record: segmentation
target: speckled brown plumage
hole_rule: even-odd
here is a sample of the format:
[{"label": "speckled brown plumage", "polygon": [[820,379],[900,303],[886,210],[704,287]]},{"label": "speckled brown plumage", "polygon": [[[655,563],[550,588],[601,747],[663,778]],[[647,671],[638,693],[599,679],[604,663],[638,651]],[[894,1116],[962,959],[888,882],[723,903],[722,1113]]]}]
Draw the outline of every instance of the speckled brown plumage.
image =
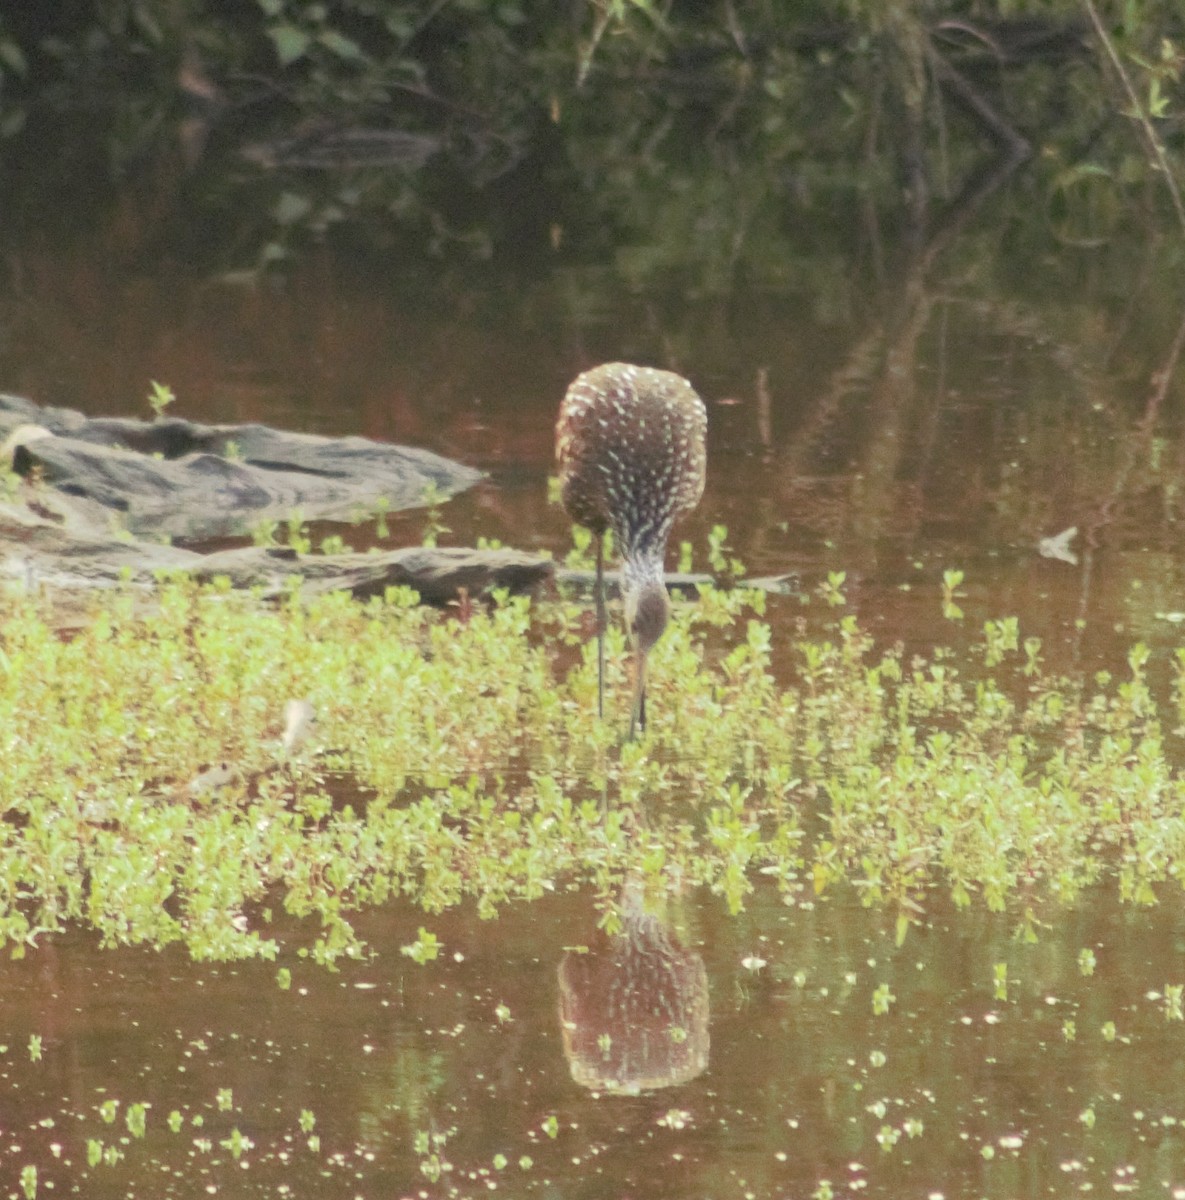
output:
[{"label": "speckled brown plumage", "polygon": [[[668,537],[677,518],[698,504],[704,489],[706,465],[706,413],[703,403],[686,379],[667,371],[621,363],[607,363],[583,373],[572,382],[562,402],[557,423],[557,453],[563,505],[571,518],[597,534],[597,594],[599,634],[603,627],[602,546],[604,531],[611,529],[623,561],[622,586],[628,628],[638,654],[635,706],[631,721],[631,737],[636,720],[645,726],[645,655],[665,628],[669,604],[663,580],[663,563]],[[603,645],[599,652],[599,704],[603,708]]]},{"label": "speckled brown plumage", "polygon": [[706,413],[702,401],[686,380],[671,372],[611,362],[584,372],[571,384],[561,406],[557,426],[557,451],[563,503],[571,518],[599,534],[611,528],[624,560],[658,556],[659,564],[675,519],[698,504],[704,490]]}]

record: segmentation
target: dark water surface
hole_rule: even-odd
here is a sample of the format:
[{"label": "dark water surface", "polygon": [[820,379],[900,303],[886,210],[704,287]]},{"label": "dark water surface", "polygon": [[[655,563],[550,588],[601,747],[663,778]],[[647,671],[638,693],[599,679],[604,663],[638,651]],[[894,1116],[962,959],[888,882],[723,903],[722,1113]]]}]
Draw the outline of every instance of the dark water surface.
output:
[{"label": "dark water surface", "polygon": [[[1185,1196],[1185,1021],[1181,1021],[1185,907],[1171,891],[1154,910],[1119,906],[1108,887],[1071,910],[1036,911],[1037,943],[1016,937],[1017,918],[950,911],[938,896],[929,919],[897,948],[891,919],[837,895],[815,902],[805,887],[793,908],[761,890],[737,919],[710,897],[679,897],[633,958],[598,945],[591,899],[563,894],[482,924],[468,909],[431,917],[392,905],[358,922],[375,955],[336,974],[298,963],[285,989],[274,964],[193,965],[175,951],[101,950],[81,935],[38,946],[0,968],[0,1169],[4,1191],[51,1196],[225,1196],[888,1197]],[[703,505],[682,531],[703,564],[707,530],[727,524],[731,548],[754,574],[797,572],[805,588],[843,570],[850,604],[878,639],[917,645],[973,639],[985,618],[1016,615],[1058,667],[1085,672],[1120,661],[1133,639],[1149,641],[1164,672],[1185,597],[1180,536],[1183,390],[1178,376],[1157,393],[1181,315],[1162,273],[1180,253],[1139,232],[1088,250],[1017,234],[1018,216],[1035,202],[1021,181],[999,193],[954,242],[875,277],[860,254],[797,278],[738,280],[716,294],[676,278],[639,290],[624,252],[615,262],[408,268],[323,250],[278,281],[226,282],[122,257],[107,236],[9,244],[0,310],[0,388],[96,414],[143,412],[151,378],[176,389],[179,414],[207,421],[252,421],[421,444],[486,468],[490,482],[444,509],[445,543],[487,538],[562,553],[570,542],[564,514],[545,502],[555,408],[569,378],[594,362],[619,358],[680,369],[710,405],[710,479]],[[695,1079],[630,1095],[597,1094],[573,1078],[576,1046],[611,1061],[630,1038],[608,1018],[590,1043],[574,1026],[596,1006],[656,1020],[644,1078],[708,1059]],[[941,620],[940,579],[948,567],[965,571],[962,627]],[[561,962],[570,946],[593,948],[571,971],[589,996],[568,996],[561,1027]],[[403,953],[423,924],[441,940],[440,958],[421,966]],[[1041,555],[1038,542],[1072,525],[1077,563]],[[776,638],[788,641],[798,607],[791,597],[771,605]],[[392,540],[419,540],[424,515],[392,520]]]},{"label": "dark water surface", "polygon": [[[575,1082],[561,1031],[557,969],[569,947],[598,948],[591,906],[580,897],[556,897],[483,925],[463,911],[430,920],[442,944],[437,961],[419,966],[400,953],[424,918],[391,908],[361,922],[376,954],[333,975],[311,965],[296,968],[285,991],[273,965],[196,966],[174,952],[97,951],[78,938],[47,946],[3,968],[0,1117],[7,1179],[32,1162],[47,1193],[89,1196],[479,1196],[811,1196],[889,1196],[1185,1195],[1185,1120],[1179,1074],[1185,1035],[1178,1011],[1185,920],[1178,908],[1124,910],[1104,896],[1072,913],[1053,913],[1037,944],[1020,943],[1009,920],[942,911],[898,949],[889,922],[846,901],[785,904],[762,890],[739,919],[711,900],[673,906],[666,943],[703,960],[711,1018],[708,1068],[690,1083],[635,1095],[598,1094]],[[644,975],[623,969],[615,985],[651,1010],[656,1002]],[[145,1105],[143,1134],[129,1133],[128,1109]],[[119,1157],[87,1166],[87,1146]]]}]

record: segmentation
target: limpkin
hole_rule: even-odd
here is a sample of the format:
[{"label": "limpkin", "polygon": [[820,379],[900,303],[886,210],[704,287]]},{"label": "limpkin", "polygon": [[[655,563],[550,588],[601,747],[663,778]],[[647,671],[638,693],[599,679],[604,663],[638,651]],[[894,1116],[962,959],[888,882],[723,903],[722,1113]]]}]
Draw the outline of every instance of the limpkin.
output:
[{"label": "limpkin", "polygon": [[671,372],[621,363],[607,363],[580,374],[567,389],[557,420],[557,454],[563,506],[573,521],[590,529],[596,541],[596,601],[598,648],[598,713],[604,715],[604,533],[611,529],[622,561],[621,586],[626,624],[635,655],[636,667],[628,739],[632,739],[637,728],[645,729],[646,665],[648,653],[664,631],[671,609],[664,579],[664,555],[675,519],[698,504],[704,490],[706,462],[705,438],[707,419],[703,402],[685,378]]}]

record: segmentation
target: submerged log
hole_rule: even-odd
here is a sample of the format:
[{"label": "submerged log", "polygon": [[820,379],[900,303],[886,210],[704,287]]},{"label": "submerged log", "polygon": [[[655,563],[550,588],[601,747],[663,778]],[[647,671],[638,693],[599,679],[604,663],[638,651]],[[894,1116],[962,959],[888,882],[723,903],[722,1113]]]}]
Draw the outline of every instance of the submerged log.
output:
[{"label": "submerged log", "polygon": [[[663,578],[669,590],[694,597],[697,587],[713,585],[716,581],[711,574],[697,573],[667,572]],[[591,595],[594,591],[596,582],[596,571],[558,567],[555,572],[556,582],[575,591]],[[607,569],[604,573],[606,593],[609,597],[620,596],[621,571]]]},{"label": "submerged log", "polygon": [[188,549],[102,533],[64,505],[38,512],[27,504],[0,503],[0,578],[25,588],[69,592],[126,584],[155,585],[164,573],[184,573],[203,581],[225,576],[235,588],[257,588],[266,599],[288,591],[296,579],[310,592],[344,590],[361,597],[382,594],[388,586],[404,586],[414,589],[426,603],[447,604],[465,594],[477,598],[500,588],[517,594],[552,578],[552,560],[511,550],[409,547],[384,552],[302,555],[287,547],[248,547],[205,554]]},{"label": "submerged log", "polygon": [[0,579],[20,584],[29,590],[43,588],[73,590],[111,586],[122,580],[144,583],[152,582],[161,570],[183,569],[202,556],[177,546],[133,540],[105,533],[89,521],[86,513],[50,495],[43,501],[34,498],[25,503],[0,502]]},{"label": "submerged log", "polygon": [[389,586],[406,586],[416,591],[425,603],[439,605],[450,603],[464,594],[477,598],[502,589],[516,594],[528,591],[552,576],[551,560],[511,550],[484,550],[465,548],[432,548],[411,546],[386,552],[302,556],[286,547],[266,548],[246,547],[204,556],[189,572],[203,581],[225,576],[237,588],[261,588],[265,597],[287,591],[293,577],[299,577],[307,594],[344,589],[359,597],[382,595]]},{"label": "submerged log", "polygon": [[73,410],[39,407],[26,400],[0,394],[0,435],[18,475],[36,478],[73,497],[82,497],[112,514],[134,535],[200,540],[245,534],[265,520],[284,520],[298,510],[304,520],[347,520],[384,505],[389,512],[421,506],[427,496],[449,497],[482,479],[481,472],[425,450],[381,443],[360,437],[333,438],[281,431],[261,425],[204,425],[175,418],[149,422],[122,418],[88,418]]}]

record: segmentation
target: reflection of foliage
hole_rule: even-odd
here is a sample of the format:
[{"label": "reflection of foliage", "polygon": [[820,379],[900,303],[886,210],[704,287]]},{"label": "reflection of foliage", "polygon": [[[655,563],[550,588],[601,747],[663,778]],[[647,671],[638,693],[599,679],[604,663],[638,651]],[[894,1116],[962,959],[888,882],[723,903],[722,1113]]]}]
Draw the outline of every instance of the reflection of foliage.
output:
[{"label": "reflection of foliage", "polygon": [[[1128,125],[1112,118],[1126,100],[1104,88],[1077,0],[1029,6],[1027,16],[982,4],[973,16],[933,21],[922,4],[813,3],[789,16],[774,5],[666,11],[650,0],[551,5],[519,0],[463,0],[425,5],[416,0],[260,0],[228,14],[203,0],[178,0],[170,6],[115,0],[94,9],[12,14],[0,27],[0,132],[17,129],[27,112],[88,112],[82,136],[102,135],[109,163],[125,169],[146,159],[182,114],[211,134],[210,157],[248,147],[258,171],[217,169],[203,197],[227,231],[222,253],[241,262],[247,245],[261,264],[285,257],[349,219],[370,226],[370,240],[388,241],[394,226],[438,251],[457,246],[485,254],[524,229],[576,254],[615,245],[625,273],[636,280],[691,269],[694,289],[727,292],[739,274],[784,275],[795,266],[793,208],[831,206],[841,230],[866,225],[869,205],[892,222],[916,218],[929,200],[949,198],[992,140],[1041,141],[1053,224],[1073,242],[1110,236],[1118,198],[1150,177]],[[1116,43],[1138,88],[1141,106],[1169,137],[1179,119],[1180,13],[1166,0],[1129,5]],[[79,170],[64,144],[60,170]],[[40,151],[45,128],[29,132]]]},{"label": "reflection of foliage", "polygon": [[[0,17],[0,89],[2,89],[7,78],[19,78],[24,76],[27,70],[27,63],[22,48],[8,30],[2,17]],[[16,127],[0,123],[0,134],[5,135],[15,132]]]}]

